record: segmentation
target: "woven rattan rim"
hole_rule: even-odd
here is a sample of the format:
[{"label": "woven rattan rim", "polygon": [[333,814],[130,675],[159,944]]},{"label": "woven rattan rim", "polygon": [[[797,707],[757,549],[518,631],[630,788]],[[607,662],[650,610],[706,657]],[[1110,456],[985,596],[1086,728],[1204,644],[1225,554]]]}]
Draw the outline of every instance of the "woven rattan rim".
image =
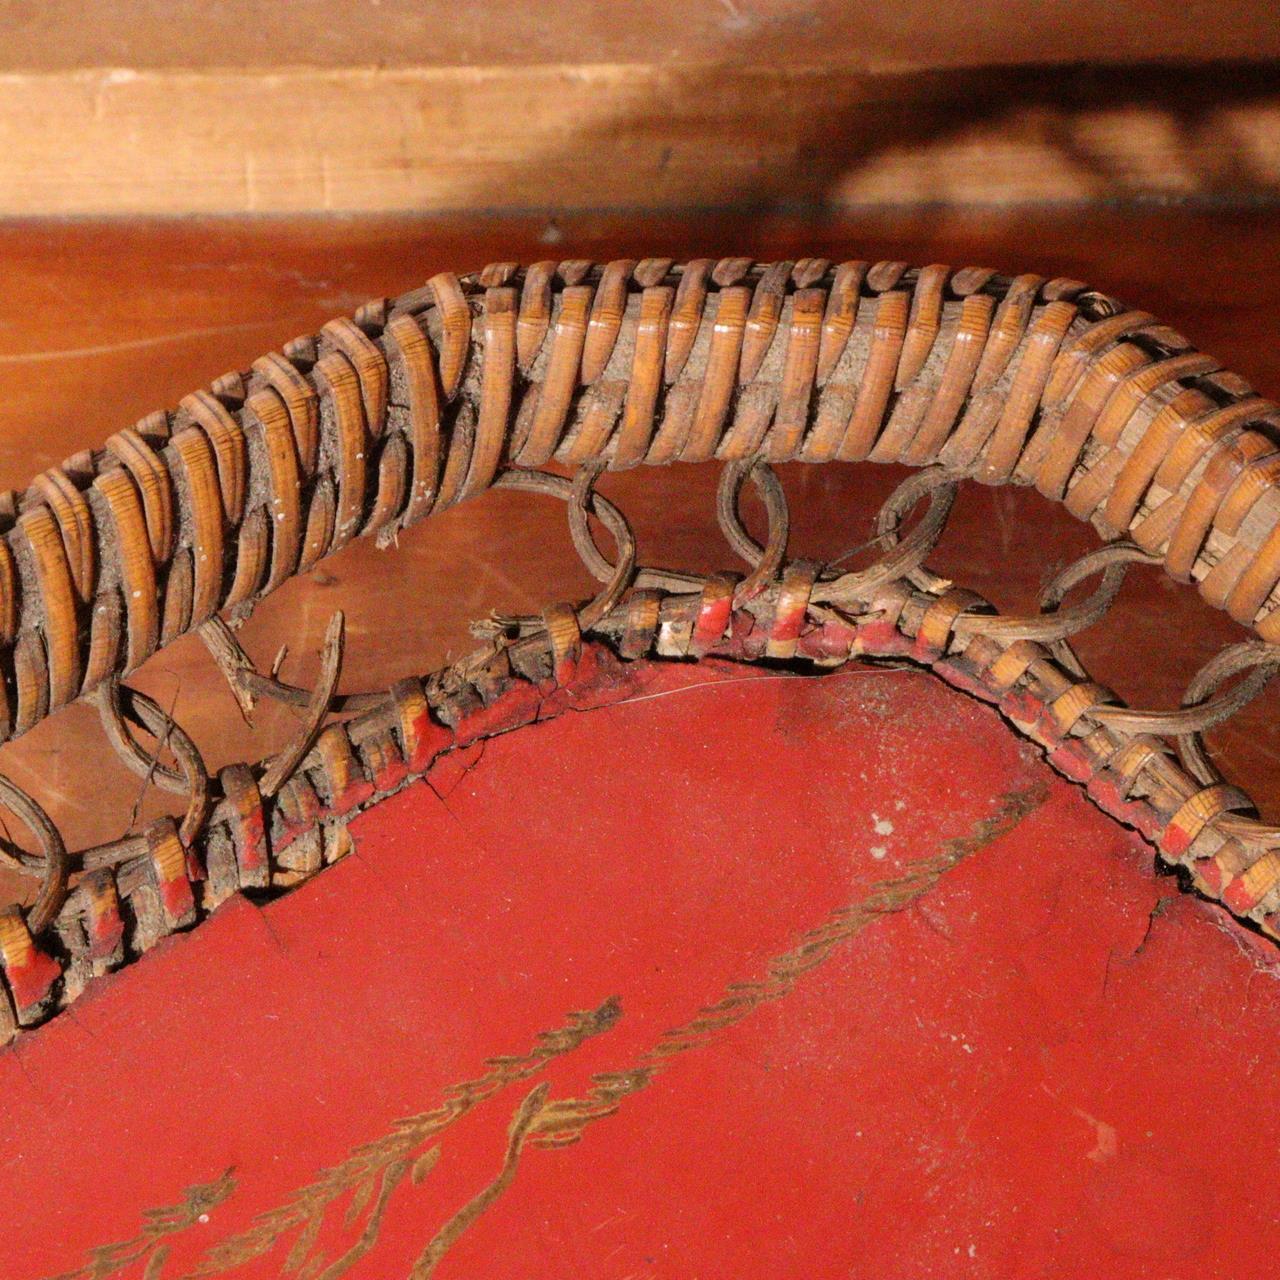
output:
[{"label": "woven rattan rim", "polygon": [[[78,696],[94,696],[113,742],[134,768],[187,798],[187,815],[99,849],[69,853],[35,801],[7,783],[1,796],[40,838],[41,851],[6,855],[42,883],[33,908],[0,913],[0,1038],[45,1019],[98,976],[201,917],[235,891],[285,889],[342,854],[348,817],[423,772],[439,752],[538,718],[566,700],[605,699],[626,686],[625,661],[644,655],[837,663],[865,657],[916,661],[997,707],[1111,814],[1137,827],[1202,892],[1280,937],[1280,839],[1212,769],[1195,735],[1254,695],[1280,662],[1280,456],[1277,408],[1170,329],[1076,282],[898,263],[646,260],[493,265],[472,276],[441,275],[395,301],[378,300],[125,430],[0,501],[0,735],[14,737]],[[494,627],[490,646],[469,662],[378,696],[339,696],[341,626],[331,629],[318,688],[294,691],[254,671],[217,615],[237,612],[361,533],[389,541],[398,529],[498,484],[565,498],[576,546],[604,586],[593,602]],[[1103,614],[1130,560],[1156,561],[1259,636],[1209,663],[1176,713],[1131,712],[1083,674],[1067,637]],[[960,478],[1033,485],[1094,525],[1110,544],[1059,577],[1034,618],[1008,619],[925,569]],[[301,705],[300,734],[276,759],[207,776],[196,745],[157,706],[118,681],[164,644],[199,627],[242,700],[270,694]],[[715,458],[725,463],[721,525],[751,572],[703,578],[638,570],[626,519],[593,490],[602,470]],[[770,462],[901,461],[922,467],[881,513],[882,560],[855,574],[786,559],[786,505]],[[736,494],[749,479],[762,489],[772,526],[766,547],[753,543],[736,517]],[[176,766],[160,770],[131,737],[130,719],[164,737]],[[592,511],[618,543],[615,561],[601,555],[587,526]],[[1084,603],[1057,607],[1076,582],[1099,581]],[[576,471],[575,481],[539,470],[552,461]]]}]

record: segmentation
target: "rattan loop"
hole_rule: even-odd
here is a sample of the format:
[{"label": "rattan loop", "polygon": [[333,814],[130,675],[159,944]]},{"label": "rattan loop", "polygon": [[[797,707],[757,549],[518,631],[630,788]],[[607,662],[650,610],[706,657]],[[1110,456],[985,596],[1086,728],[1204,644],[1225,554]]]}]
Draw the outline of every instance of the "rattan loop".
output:
[{"label": "rattan loop", "polygon": [[595,496],[595,487],[604,469],[602,462],[580,467],[574,475],[571,496],[567,504],[567,512],[573,545],[584,565],[596,580],[604,584],[611,583],[617,568],[599,551],[590,527],[589,512]]},{"label": "rattan loop", "polygon": [[70,864],[70,859],[59,831],[40,805],[23,790],[0,774],[0,803],[17,815],[36,837],[43,856],[36,858],[30,854],[5,859],[16,869],[27,872],[34,866],[40,869],[41,883],[34,902],[26,914],[26,924],[33,937],[43,932],[57,916],[66,897]]},{"label": "rattan loop", "polygon": [[[1274,666],[1268,670],[1256,670],[1225,693],[1185,705],[1178,710],[1166,711],[1111,708],[1098,710],[1094,717],[1107,727],[1129,734],[1148,734],[1197,740],[1203,731],[1228,719],[1260,694],[1276,670]],[[1217,781],[1219,775],[1204,755],[1202,745],[1197,742],[1193,754],[1180,753],[1184,766],[1202,781]],[[1190,760],[1202,762],[1194,770],[1191,766]]]},{"label": "rattan loop", "polygon": [[137,692],[113,679],[105,682],[89,698],[97,707],[101,724],[115,752],[132,772],[148,779],[164,790],[176,794],[186,794],[188,788],[185,774],[181,770],[162,764],[156,755],[147,753],[134,738],[126,722],[124,703],[126,692],[131,695]]},{"label": "rattan loop", "polygon": [[304,715],[304,723],[294,738],[272,761],[259,780],[259,792],[265,799],[274,796],[296,771],[317,739],[332,706],[341,672],[344,640],[344,614],[336,610],[328,624],[322,650],[320,675]]},{"label": "rattan loop", "polygon": [[[721,531],[733,550],[751,566],[751,573],[737,587],[734,597],[735,606],[753,598],[779,575],[785,558],[790,528],[789,511],[784,490],[773,468],[760,458],[728,462],[722,470],[717,489],[717,517]],[[743,485],[750,478],[765,505],[768,521],[768,535],[763,547],[747,532],[739,512],[739,501]]]},{"label": "rattan loop", "polygon": [[[617,605],[635,578],[636,540],[628,522],[617,507],[592,489],[593,480],[583,481],[582,531],[599,560],[599,568],[608,567],[611,575],[600,592],[577,612],[579,626],[583,631],[592,628]],[[574,506],[578,492],[574,484],[562,477],[544,472],[512,468],[502,472],[494,481],[494,488],[506,488],[552,496]],[[595,548],[585,521],[585,503],[589,499],[592,511],[615,539],[618,555],[617,562],[610,567]],[[518,619],[522,630],[541,629],[541,621],[537,619]]]},{"label": "rattan loop", "polygon": [[[1179,758],[1188,772],[1206,784],[1218,781],[1221,775],[1209,759],[1200,735],[1206,729],[1228,718],[1257,697],[1280,669],[1280,646],[1249,640],[1225,648],[1208,660],[1188,683],[1183,699],[1183,706],[1200,712],[1202,718],[1198,721],[1172,729]],[[1244,672],[1249,673],[1224,696],[1213,696],[1230,678]]]},{"label": "rattan loop", "polygon": [[[1152,563],[1156,559],[1132,543],[1113,543],[1080,557],[1055,577],[1041,593],[1039,601],[1042,613],[1032,616],[964,617],[956,621],[956,635],[980,634],[1005,641],[1032,640],[1048,645],[1059,662],[1079,676],[1085,675],[1073,652],[1064,642],[1070,637],[1098,622],[1112,605],[1123,583],[1130,562]],[[1102,578],[1094,592],[1077,604],[1061,609],[1056,606],[1079,583],[1098,573]]]},{"label": "rattan loop", "polygon": [[[101,685],[92,698],[98,708],[101,722],[111,744],[122,761],[132,772],[168,792],[187,796],[187,807],[179,831],[183,844],[189,846],[203,827],[209,805],[209,776],[198,748],[177,722],[146,694],[112,679]],[[128,728],[127,720],[132,720],[156,737],[157,745],[153,754],[145,752]],[[173,754],[178,768],[161,765],[159,754],[166,746]]]},{"label": "rattan loop", "polygon": [[[903,577],[932,594],[941,594],[949,584],[924,569],[924,562],[936,546],[944,531],[958,487],[957,478],[944,468],[936,467],[916,473],[901,483],[886,500],[877,516],[875,540],[888,548],[884,555],[867,569],[846,573],[819,584],[814,593],[814,602],[841,604],[868,600],[890,582]],[[902,525],[925,497],[930,501],[925,514],[904,537],[898,536]]]}]

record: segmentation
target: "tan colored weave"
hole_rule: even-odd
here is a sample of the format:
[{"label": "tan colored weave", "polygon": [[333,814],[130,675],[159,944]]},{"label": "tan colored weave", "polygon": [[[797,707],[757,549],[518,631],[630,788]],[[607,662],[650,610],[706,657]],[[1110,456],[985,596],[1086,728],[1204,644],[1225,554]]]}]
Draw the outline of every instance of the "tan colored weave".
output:
[{"label": "tan colored weave", "polygon": [[[42,845],[5,856],[42,883],[34,906],[0,912],[0,1040],[68,1003],[88,981],[199,919],[233,891],[285,889],[343,854],[346,818],[426,770],[439,753],[531,720],[556,698],[615,696],[627,660],[647,655],[839,663],[866,656],[918,661],[999,709],[1114,816],[1139,828],[1197,889],[1280,937],[1280,834],[1213,770],[1197,735],[1254,697],[1280,665],[1279,410],[1167,327],[1075,282],[931,265],[723,260],[493,265],[473,276],[442,275],[393,302],[377,301],[111,437],[103,451],[75,456],[0,503],[9,523],[0,540],[0,741],[92,690],[114,747],[139,775],[186,798],[185,816],[71,855],[36,802],[0,776],[0,795]],[[239,611],[359,534],[382,537],[495,485],[564,498],[576,547],[603,588],[593,601],[494,629],[492,645],[474,660],[381,694],[338,695],[342,626],[331,626],[316,690],[296,690],[254,671],[216,614]],[[1259,635],[1208,662],[1175,712],[1131,711],[1085,675],[1067,641],[1111,606],[1127,563],[1153,560]],[[1058,575],[1036,616],[1010,619],[926,570],[960,477],[1033,485],[1097,527],[1109,544]],[[207,774],[196,745],[157,704],[118,682],[161,646],[198,626],[239,696],[283,697],[304,712],[301,732],[273,761]],[[720,520],[731,545],[752,567],[746,577],[639,571],[626,518],[593,490],[601,469],[721,459]],[[786,500],[769,463],[866,459],[923,467],[890,498],[879,518],[880,560],[858,573],[787,560]],[[748,479],[759,487],[771,522],[766,546],[756,546],[737,519],[737,493]],[[175,764],[163,767],[134,741],[128,720],[162,739]],[[591,511],[615,539],[614,563],[599,552],[586,525]],[[1095,577],[1100,583],[1083,602],[1058,607],[1071,589]],[[539,469],[555,460],[575,473],[573,481]]]},{"label": "tan colored weave", "polygon": [[359,534],[385,535],[488,488],[502,466],[603,463],[612,468],[713,459],[896,461],[938,465],[985,483],[1031,483],[1110,536],[1123,534],[1163,558],[1166,570],[1269,640],[1280,639],[1275,590],[1280,577],[1280,454],[1272,444],[1280,410],[1170,329],[1072,281],[1000,277],[987,270],[806,260],[764,266],[728,258],[674,266],[666,260],[492,266],[473,276],[442,275],[392,303],[377,301],[256,363],[113,436],[104,451],[72,458],[2,504],[13,524],[0,543],[0,736],[14,736],[110,675],[131,671],[160,646],[225,609],[242,608]]}]

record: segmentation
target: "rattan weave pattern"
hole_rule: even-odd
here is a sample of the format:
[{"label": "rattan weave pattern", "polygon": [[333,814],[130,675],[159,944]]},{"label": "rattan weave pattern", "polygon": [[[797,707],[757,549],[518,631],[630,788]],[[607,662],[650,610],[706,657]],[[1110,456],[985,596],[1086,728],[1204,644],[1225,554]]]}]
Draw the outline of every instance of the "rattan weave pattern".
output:
[{"label": "rattan weave pattern", "polygon": [[[424,771],[439,753],[550,713],[565,700],[615,697],[626,686],[625,660],[650,655],[843,662],[865,656],[918,661],[998,708],[1113,815],[1139,828],[1198,889],[1280,937],[1280,831],[1253,818],[1247,797],[1217,777],[1195,736],[1258,692],[1280,663],[1279,409],[1166,327],[1072,281],[890,263],[724,261],[495,264],[472,276],[441,275],[394,302],[379,300],[114,436],[100,453],[77,455],[0,504],[10,524],[0,543],[0,733],[11,738],[79,695],[93,693],[114,746],[140,775],[187,797],[186,817],[72,856],[28,796],[0,795],[42,840],[15,863],[43,880],[35,907],[0,914],[0,1040],[70,1002],[88,981],[202,917],[233,891],[287,888],[343,854],[348,817]],[[389,540],[398,529],[498,484],[567,499],[573,540],[603,588],[594,601],[494,629],[492,645],[474,660],[382,695],[338,696],[342,630],[331,628],[318,689],[293,691],[251,670],[221,621],[361,533]],[[1067,638],[1105,613],[1131,560],[1157,561],[1261,638],[1225,651],[1197,677],[1181,712],[1132,712],[1084,675]],[[977,596],[931,576],[923,562],[942,531],[957,479],[1032,484],[1096,526],[1111,544],[1059,576],[1034,618],[995,617]],[[152,702],[118,682],[159,647],[199,627],[237,690],[287,698],[305,712],[299,737],[274,760],[207,776],[196,745]],[[593,489],[602,469],[714,459],[727,463],[720,499],[721,526],[751,573],[704,578],[638,569],[627,521]],[[849,574],[786,559],[787,505],[770,462],[892,460],[925,468],[891,498],[879,520],[882,556],[871,569]],[[736,495],[748,478],[761,489],[771,521],[767,546],[755,546],[736,517]],[[176,764],[162,767],[131,738],[129,719],[163,739]],[[616,539],[616,564],[599,553],[586,523],[591,510]],[[1057,607],[1072,587],[1096,575],[1101,583],[1083,603]],[[538,469],[553,461],[576,471],[573,482]],[[908,514],[927,501],[928,511],[904,534]]]},{"label": "rattan weave pattern", "polygon": [[903,461],[991,482],[1031,483],[1110,536],[1124,535],[1162,558],[1167,571],[1270,641],[1280,639],[1280,453],[1272,442],[1280,410],[1168,328],[1072,281],[1001,277],[988,270],[803,260],[762,266],[742,258],[672,265],[668,260],[493,265],[472,276],[441,275],[392,303],[381,299],[184,399],[175,413],[156,413],[110,438],[104,451],[75,456],[0,503],[0,517],[13,523],[0,542],[0,738],[18,734],[111,675],[128,673],[165,643],[225,609],[241,609],[360,533],[383,536],[488,488],[504,464],[632,465],[722,459]]},{"label": "rattan weave pattern", "polygon": [[[876,589],[862,617],[851,618],[814,602],[815,565],[793,561],[776,582],[745,604],[734,605],[734,578],[714,574],[694,594],[637,589],[588,636],[580,632],[574,608],[555,605],[525,641],[501,642],[464,663],[421,679],[407,677],[350,719],[329,724],[276,795],[262,792],[263,767],[227,766],[212,784],[220,796],[194,841],[184,841],[173,819],[159,819],[142,834],[140,851],[81,875],[44,941],[34,937],[20,910],[0,916],[0,1042],[41,1023],[76,999],[89,983],[141,955],[167,936],[196,924],[234,893],[287,891],[347,855],[353,845],[346,826],[355,816],[426,773],[441,756],[571,709],[579,711],[625,700],[633,690],[627,665],[640,658],[793,662],[818,671],[865,659],[898,660],[930,668],[947,682],[995,706],[1013,727],[1044,749],[1053,768],[1085,786],[1099,807],[1142,832],[1168,865],[1184,868],[1193,887],[1280,938],[1280,868],[1273,831],[1231,811],[1247,807],[1247,797],[1219,783],[1204,785],[1185,771],[1168,745],[1154,737],[1110,729],[1096,718],[1106,695],[1063,665],[1046,644],[976,635],[958,641],[952,626],[973,595],[953,588],[938,596],[895,577]],[[721,662],[715,678],[731,678]]]}]

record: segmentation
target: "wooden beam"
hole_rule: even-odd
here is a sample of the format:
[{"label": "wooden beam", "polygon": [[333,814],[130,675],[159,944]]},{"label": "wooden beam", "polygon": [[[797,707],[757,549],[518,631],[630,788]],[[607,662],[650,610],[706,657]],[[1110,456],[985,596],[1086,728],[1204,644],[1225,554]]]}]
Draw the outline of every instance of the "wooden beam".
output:
[{"label": "wooden beam", "polygon": [[871,74],[836,65],[648,64],[293,69],[270,71],[95,70],[15,72],[0,77],[0,216],[582,209],[1066,202],[1135,197],[1260,197],[1280,192],[1280,76],[1269,66],[1095,68],[1037,67]]},{"label": "wooden beam", "polygon": [[690,63],[824,65],[864,72],[1027,65],[1104,64],[1280,58],[1280,29],[1273,0],[1178,0],[968,0],[962,5],[932,0],[652,0],[641,3],[607,3],[595,0],[274,0],[0,0],[0,71],[77,71],[105,67],[170,71],[242,68],[260,72],[293,68],[383,68]]}]

